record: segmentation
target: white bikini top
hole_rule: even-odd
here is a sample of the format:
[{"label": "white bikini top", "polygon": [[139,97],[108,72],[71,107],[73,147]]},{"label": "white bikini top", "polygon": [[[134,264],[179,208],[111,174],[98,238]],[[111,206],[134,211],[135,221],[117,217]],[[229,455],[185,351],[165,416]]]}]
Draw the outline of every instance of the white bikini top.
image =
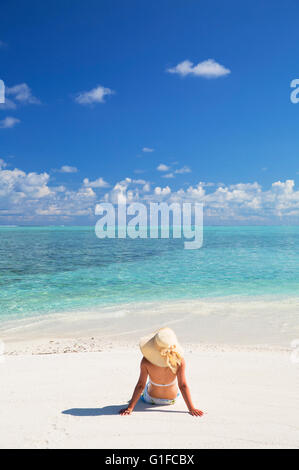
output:
[{"label": "white bikini top", "polygon": [[170,386],[175,384],[176,380],[176,377],[171,383],[167,384],[158,384],[154,382],[149,378],[150,383],[155,386],[160,387],[165,387]]}]

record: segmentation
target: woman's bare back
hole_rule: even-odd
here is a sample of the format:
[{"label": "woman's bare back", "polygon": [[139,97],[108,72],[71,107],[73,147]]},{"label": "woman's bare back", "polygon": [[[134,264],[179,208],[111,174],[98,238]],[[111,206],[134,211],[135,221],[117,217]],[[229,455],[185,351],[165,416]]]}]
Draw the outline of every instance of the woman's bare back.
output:
[{"label": "woman's bare back", "polygon": [[[173,373],[169,367],[160,367],[150,363],[147,359],[143,358],[144,363],[146,367],[150,378],[152,382],[162,385],[170,384],[176,379],[176,374]],[[151,383],[149,385],[148,391],[149,395],[155,398],[159,398],[174,399],[176,396],[178,391],[177,382],[175,381],[175,383],[169,386],[164,386],[162,387],[156,386]]]}]

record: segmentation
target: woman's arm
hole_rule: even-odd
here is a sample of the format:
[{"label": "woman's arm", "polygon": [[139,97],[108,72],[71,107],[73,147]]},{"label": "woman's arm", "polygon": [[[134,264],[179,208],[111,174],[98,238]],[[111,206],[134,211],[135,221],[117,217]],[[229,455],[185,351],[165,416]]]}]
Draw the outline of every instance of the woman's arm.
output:
[{"label": "woman's arm", "polygon": [[196,416],[202,416],[203,412],[200,410],[195,408],[192,402],[190,390],[187,384],[185,373],[185,361],[183,358],[177,374],[177,376],[179,388],[181,392],[185,402],[191,415]]},{"label": "woman's arm", "polygon": [[143,358],[140,365],[140,375],[137,383],[134,390],[133,395],[131,399],[127,408],[121,409],[119,413],[122,415],[129,415],[133,411],[135,406],[138,401],[143,390],[146,384],[148,373],[145,362],[145,359]]}]

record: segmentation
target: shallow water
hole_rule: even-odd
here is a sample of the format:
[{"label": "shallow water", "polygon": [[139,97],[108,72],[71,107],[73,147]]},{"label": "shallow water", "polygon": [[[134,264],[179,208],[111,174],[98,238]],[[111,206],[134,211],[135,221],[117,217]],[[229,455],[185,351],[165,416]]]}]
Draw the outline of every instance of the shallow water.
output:
[{"label": "shallow water", "polygon": [[105,307],[127,304],[188,299],[199,299],[203,300],[227,298],[233,299],[252,298],[275,300],[299,296],[299,227],[205,227],[203,248],[196,250],[185,250],[183,240],[173,239],[97,239],[93,227],[0,227],[0,321],[65,312],[99,311],[99,316]]}]

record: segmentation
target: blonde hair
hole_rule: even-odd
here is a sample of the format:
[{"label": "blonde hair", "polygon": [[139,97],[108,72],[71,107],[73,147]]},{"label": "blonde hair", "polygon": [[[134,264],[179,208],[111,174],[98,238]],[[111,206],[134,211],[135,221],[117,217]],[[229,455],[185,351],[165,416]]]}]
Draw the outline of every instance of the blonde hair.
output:
[{"label": "blonde hair", "polygon": [[161,349],[160,353],[162,357],[163,356],[166,357],[167,366],[169,367],[174,374],[176,374],[178,368],[181,364],[182,360],[182,356],[181,355],[177,350],[175,345],[172,345],[167,348]]}]

